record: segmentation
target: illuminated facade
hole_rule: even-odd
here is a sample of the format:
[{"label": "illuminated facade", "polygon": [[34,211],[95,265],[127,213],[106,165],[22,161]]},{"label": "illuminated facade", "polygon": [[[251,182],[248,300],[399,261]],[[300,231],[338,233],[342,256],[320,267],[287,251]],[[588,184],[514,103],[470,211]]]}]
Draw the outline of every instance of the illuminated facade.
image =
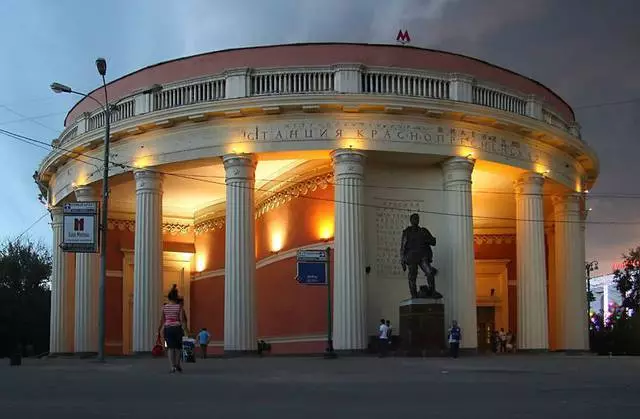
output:
[{"label": "illuminated facade", "polygon": [[[273,352],[322,352],[327,328],[326,287],[297,284],[295,258],[297,249],[333,247],[333,343],[337,350],[364,350],[381,317],[398,324],[398,304],[408,296],[406,275],[399,266],[400,235],[414,210],[438,240],[433,263],[439,269],[438,288],[443,294],[447,321],[458,319],[464,334],[463,347],[484,349],[489,328],[513,330],[520,350],[582,350],[587,348],[584,284],[584,229],[583,194],[597,178],[598,164],[594,152],[583,142],[572,109],[548,88],[528,78],[478,60],[445,52],[389,45],[301,44],[221,51],[160,63],[125,76],[108,84],[111,100],[121,98],[159,83],[161,92],[141,93],[121,102],[112,117],[112,156],[108,247],[106,351],[114,354],[151,351],[163,297],[174,282],[183,293],[192,331],[207,326],[214,338],[214,346],[231,352],[255,350],[257,338],[272,342]],[[53,145],[61,147],[43,160],[38,175],[49,191],[54,243],[51,352],[95,352],[97,348],[97,254],[65,254],[56,246],[61,240],[61,204],[76,200],[99,200],[104,115],[90,100],[81,100],[68,114],[63,132]]]}]

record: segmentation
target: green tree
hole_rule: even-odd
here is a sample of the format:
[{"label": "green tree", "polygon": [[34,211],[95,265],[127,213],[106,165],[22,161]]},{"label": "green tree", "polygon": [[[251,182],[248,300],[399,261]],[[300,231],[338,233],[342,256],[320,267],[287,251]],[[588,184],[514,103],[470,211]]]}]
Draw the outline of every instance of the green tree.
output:
[{"label": "green tree", "polygon": [[26,349],[32,346],[36,353],[48,351],[49,330],[50,298],[49,282],[52,268],[50,252],[44,245],[18,239],[5,241],[0,247],[0,356],[7,356],[18,348]]},{"label": "green tree", "polygon": [[614,277],[617,289],[623,298],[622,305],[625,309],[629,310],[633,313],[637,313],[640,308],[640,247],[636,247],[635,249],[631,249],[628,254],[623,255],[623,269],[614,271]]}]

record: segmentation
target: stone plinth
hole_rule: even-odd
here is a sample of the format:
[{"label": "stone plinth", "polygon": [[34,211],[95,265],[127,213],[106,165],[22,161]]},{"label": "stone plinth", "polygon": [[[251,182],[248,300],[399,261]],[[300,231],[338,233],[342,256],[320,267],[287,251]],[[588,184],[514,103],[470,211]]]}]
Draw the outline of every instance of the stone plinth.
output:
[{"label": "stone plinth", "polygon": [[418,298],[406,300],[401,303],[399,311],[400,325],[401,352],[409,356],[438,356],[444,353],[446,349],[445,342],[445,332],[444,305],[439,300]]}]

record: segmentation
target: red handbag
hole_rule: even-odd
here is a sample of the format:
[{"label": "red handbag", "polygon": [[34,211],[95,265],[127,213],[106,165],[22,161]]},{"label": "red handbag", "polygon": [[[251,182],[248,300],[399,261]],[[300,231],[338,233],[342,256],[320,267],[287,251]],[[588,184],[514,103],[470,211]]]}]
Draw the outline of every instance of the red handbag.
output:
[{"label": "red handbag", "polygon": [[152,356],[155,357],[159,357],[163,356],[164,348],[160,334],[157,335],[156,343],[153,348],[152,351]]}]

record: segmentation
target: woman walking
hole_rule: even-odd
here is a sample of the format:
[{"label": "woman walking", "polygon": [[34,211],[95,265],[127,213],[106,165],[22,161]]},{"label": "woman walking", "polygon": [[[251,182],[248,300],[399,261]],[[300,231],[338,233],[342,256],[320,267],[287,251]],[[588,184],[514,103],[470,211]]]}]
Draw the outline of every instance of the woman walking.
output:
[{"label": "woman walking", "polygon": [[168,302],[163,307],[161,321],[158,333],[163,332],[167,348],[168,357],[171,364],[171,372],[182,372],[181,359],[182,339],[184,334],[184,330],[187,326],[186,315],[178,293],[177,286],[174,284],[168,294]]}]

